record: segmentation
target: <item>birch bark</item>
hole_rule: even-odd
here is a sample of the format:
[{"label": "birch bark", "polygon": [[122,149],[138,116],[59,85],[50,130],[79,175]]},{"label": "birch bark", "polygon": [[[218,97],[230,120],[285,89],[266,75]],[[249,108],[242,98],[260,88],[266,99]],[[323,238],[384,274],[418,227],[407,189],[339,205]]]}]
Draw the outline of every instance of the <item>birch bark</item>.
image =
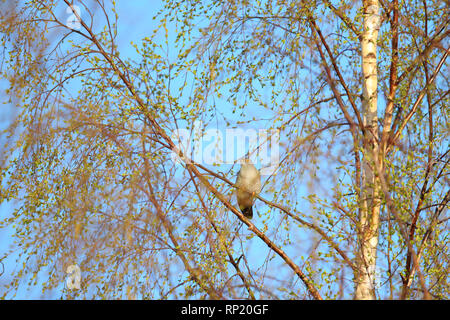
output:
[{"label": "birch bark", "polygon": [[380,204],[379,192],[380,192],[379,180],[375,174],[376,170],[374,161],[378,161],[383,158],[375,155],[379,154],[379,144],[377,98],[377,40],[380,23],[379,8],[378,0],[363,0],[364,19],[363,26],[364,26],[361,43],[362,47],[363,96],[363,122],[364,126],[363,149],[362,184],[362,203],[360,213],[358,231],[359,253],[357,265],[358,271],[356,282],[355,295],[355,299],[362,299],[367,300],[376,298],[374,288],[376,273],[376,262],[378,239]]}]

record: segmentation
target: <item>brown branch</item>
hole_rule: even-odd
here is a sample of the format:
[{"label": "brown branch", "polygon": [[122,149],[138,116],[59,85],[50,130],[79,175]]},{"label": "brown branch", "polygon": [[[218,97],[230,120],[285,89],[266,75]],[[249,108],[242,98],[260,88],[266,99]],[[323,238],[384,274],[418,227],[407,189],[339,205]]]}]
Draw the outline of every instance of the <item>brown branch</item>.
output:
[{"label": "brown branch", "polygon": [[357,30],[355,26],[350,19],[342,12],[344,11],[337,8],[328,0],[324,0],[324,2],[328,8],[329,7],[345,24],[358,38],[360,41],[362,38],[361,33]]},{"label": "brown branch", "polygon": [[217,292],[217,290],[206,285],[201,273],[197,268],[193,268],[184,254],[173,232],[174,228],[170,222],[164,214],[159,204],[154,195],[155,194],[151,183],[147,177],[149,191],[147,195],[154,206],[156,210],[158,218],[162,223],[164,228],[168,234],[170,239],[174,246],[174,250],[177,255],[181,260],[184,266],[191,276],[194,281],[206,292],[207,292],[212,299],[219,299],[223,297]]},{"label": "brown branch", "polygon": [[[322,298],[312,282],[301,270],[287,255],[284,251],[273,243],[264,233],[254,226],[248,219],[244,217],[242,213],[229,203],[225,196],[212,186],[208,181],[198,170],[195,166],[188,162],[185,162],[186,168],[192,172],[202,183],[207,189],[211,192],[230,210],[245,224],[249,227],[249,230],[256,234],[267,246],[276,252],[305,284],[310,294],[316,299],[322,300]],[[124,83],[131,94],[135,99],[140,108],[158,135],[167,142],[171,149],[175,149],[175,144],[160,126],[156,120],[152,117],[145,104],[136,92],[131,82],[117,66],[109,54],[105,51],[93,32],[75,12],[76,15],[84,29],[88,32],[91,37],[92,41],[97,47],[112,68]],[[190,273],[193,274],[194,279],[201,284],[196,271],[191,269],[184,257],[183,262]],[[168,233],[171,229],[169,222],[163,219],[162,222],[166,224]],[[153,204],[160,209],[159,205],[155,199],[151,198]],[[205,286],[205,290],[208,289],[213,296],[217,298],[217,295]],[[68,0],[63,0],[67,5],[71,5]],[[185,157],[180,153],[182,159]]]},{"label": "brown branch", "polygon": [[[192,267],[184,254],[182,249],[178,241],[173,232],[174,228],[168,219],[166,214],[164,214],[160,205],[156,198],[154,190],[149,176],[150,170],[150,166],[147,157],[143,156],[145,169],[144,176],[146,177],[147,185],[149,189],[146,193],[156,210],[157,215],[159,219],[162,223],[164,228],[168,234],[170,239],[174,246],[174,250],[177,255],[181,260],[184,266],[191,276],[192,279],[206,292],[207,292],[212,299],[218,299],[223,298],[219,292],[214,288],[206,285],[206,284],[199,269]],[[144,140],[142,140],[142,146],[144,156],[146,154]]]},{"label": "brown branch", "polygon": [[212,186],[209,182],[198,170],[192,163],[186,162],[185,164],[187,169],[192,171],[192,172],[202,183],[208,190],[212,193],[231,211],[246,225],[247,225],[249,230],[256,234],[266,245],[277,253],[281,257],[303,282],[306,286],[309,292],[315,299],[322,300],[321,296],[311,281],[291,259],[287,255],[282,249],[277,246],[261,231],[249,220],[228,201],[225,196]]},{"label": "brown branch", "polygon": [[[319,233],[331,246],[334,249],[338,252],[346,263],[354,270],[357,270],[354,264],[351,260],[345,253],[344,251],[340,249],[338,245],[334,242],[332,238],[325,233],[321,228],[315,225],[304,220],[288,210],[284,207],[280,205],[265,199],[259,195],[256,195],[257,198],[268,205],[277,208],[282,211],[295,220]],[[200,164],[194,162],[194,165],[209,173],[211,175],[225,182],[231,186],[237,188],[235,184],[225,177],[218,174],[212,171]]]},{"label": "brown branch", "polygon": [[343,250],[335,243],[331,237],[327,235],[324,231],[314,224],[306,221],[301,218],[297,215],[294,214],[282,206],[278,204],[274,203],[263,198],[258,195],[256,197],[268,205],[279,209],[298,222],[314,230],[318,233],[330,244],[332,248],[336,250],[343,259],[352,269],[356,273],[357,269],[353,262],[349,258]]},{"label": "brown branch", "polygon": [[[424,179],[420,193],[419,199],[411,224],[409,234],[409,240],[413,241],[417,223],[421,210],[422,205],[426,195],[432,189],[427,189],[429,179],[429,175],[433,166],[433,161],[432,157],[433,151],[433,141],[434,137],[433,126],[433,106],[431,101],[431,97],[428,85],[426,90],[428,109],[429,130],[428,139],[428,157],[427,166],[425,174]],[[411,254],[408,252],[406,264],[406,274],[409,276],[411,273]],[[426,61],[422,62],[426,79],[426,83],[429,83],[429,78],[428,67]],[[424,6],[425,10],[425,33],[427,36],[428,30],[426,1],[423,1]],[[418,254],[420,260],[420,248]]]},{"label": "brown branch", "polygon": [[398,130],[390,134],[388,150],[391,146],[396,144],[398,139],[402,132],[405,127],[416,111],[418,106],[421,102],[427,91],[427,88],[433,83],[450,52],[450,47],[442,57],[432,76],[429,80],[425,86],[421,91],[409,113],[406,115]]},{"label": "brown branch", "polygon": [[381,149],[385,155],[389,134],[391,127],[393,113],[394,103],[395,96],[398,85],[397,80],[398,58],[398,43],[399,39],[398,30],[398,0],[393,0],[393,17],[391,21],[392,42],[391,43],[392,52],[389,83],[390,89],[389,87],[388,103],[386,107],[383,128],[381,144]]},{"label": "brown branch", "polygon": [[[410,240],[404,224],[399,215],[392,199],[389,192],[388,185],[386,181],[385,176],[381,169],[381,165],[378,158],[378,156],[375,152],[375,166],[376,172],[380,182],[382,191],[388,207],[390,211],[394,216],[399,228],[401,235],[406,243],[408,250],[411,254],[412,259],[414,264],[413,268],[416,269],[419,276],[419,281],[424,292],[424,298],[429,299],[428,291],[425,284],[425,280],[419,268],[419,259],[414,250],[412,244]],[[403,288],[411,286],[412,280],[412,273],[407,279],[403,279]]]},{"label": "brown branch", "polygon": [[[224,246],[227,255],[230,262],[236,270],[237,274],[241,279],[251,299],[255,301],[255,297],[250,285],[240,269],[238,262],[236,262],[232,254],[227,246]],[[209,222],[218,236],[218,237],[222,237],[221,233],[215,223],[211,217],[208,209],[201,194],[200,190],[197,184],[191,171],[188,170],[188,172],[194,185],[199,199],[204,211],[206,212],[206,215]]]},{"label": "brown branch", "polygon": [[[312,27],[319,37],[322,44],[324,46],[331,61],[333,68],[339,79],[339,81],[342,86],[347,94],[348,100],[352,107],[354,113],[357,119],[357,122],[361,132],[364,132],[364,125],[359,111],[347,86],[334,57],[332,52],[327,43],[320,29],[315,22],[311,16],[308,19]],[[331,74],[324,55],[319,44],[315,38],[315,42],[320,54],[327,73],[327,77],[329,84],[334,94],[337,90],[332,82],[334,82],[331,76]],[[345,106],[343,102],[338,102],[340,107],[344,114],[348,113]],[[354,123],[353,122],[349,115],[345,117],[350,124]],[[339,99],[341,99],[340,94],[339,95]]]},{"label": "brown branch", "polygon": [[420,246],[418,250],[418,256],[420,256],[424,248],[427,241],[431,235],[435,226],[443,221],[438,221],[439,217],[444,210],[444,209],[450,201],[450,189],[449,189],[442,200],[437,206],[434,213],[429,225],[422,239],[421,245]]},{"label": "brown branch", "polygon": [[422,52],[419,52],[418,56],[414,59],[413,59],[411,63],[406,69],[398,78],[397,82],[400,84],[412,71],[417,69],[420,65],[419,62],[426,59],[434,48],[444,39],[450,34],[450,30],[446,31],[446,32],[439,36],[440,33],[444,30],[448,23],[448,21],[441,26],[441,27],[436,33],[428,42]]}]

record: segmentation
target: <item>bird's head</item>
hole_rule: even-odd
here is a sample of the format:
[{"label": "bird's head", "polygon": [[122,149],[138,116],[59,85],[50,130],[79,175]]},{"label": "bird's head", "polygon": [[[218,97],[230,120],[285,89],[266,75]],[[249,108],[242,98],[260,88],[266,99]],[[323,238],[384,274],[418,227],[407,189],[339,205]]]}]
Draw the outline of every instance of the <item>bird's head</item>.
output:
[{"label": "bird's head", "polygon": [[255,170],[257,173],[257,170],[253,163],[249,158],[244,158],[246,159],[241,159],[240,164],[241,164],[241,168],[240,170],[241,174],[245,175],[254,174]]},{"label": "bird's head", "polygon": [[248,166],[253,165],[253,163],[250,158],[245,157],[245,158],[240,160],[239,162],[241,165],[241,167],[245,167]]}]

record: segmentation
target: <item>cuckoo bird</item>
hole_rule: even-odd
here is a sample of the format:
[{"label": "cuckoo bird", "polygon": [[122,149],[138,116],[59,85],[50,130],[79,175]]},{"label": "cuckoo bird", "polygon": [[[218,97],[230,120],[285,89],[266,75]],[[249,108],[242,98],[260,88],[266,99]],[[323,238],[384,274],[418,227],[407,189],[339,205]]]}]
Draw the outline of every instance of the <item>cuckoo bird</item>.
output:
[{"label": "cuckoo bird", "polygon": [[261,189],[261,180],[260,173],[247,157],[241,164],[241,168],[238,174],[236,182],[237,192],[237,201],[240,209],[244,216],[251,219],[253,215],[253,211],[252,207],[254,202],[255,196],[260,193]]}]

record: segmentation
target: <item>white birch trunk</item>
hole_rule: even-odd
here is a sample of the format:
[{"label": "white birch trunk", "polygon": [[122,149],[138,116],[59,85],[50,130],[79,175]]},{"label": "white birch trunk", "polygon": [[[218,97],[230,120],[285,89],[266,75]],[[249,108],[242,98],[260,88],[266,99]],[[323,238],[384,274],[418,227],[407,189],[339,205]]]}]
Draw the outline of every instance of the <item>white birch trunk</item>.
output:
[{"label": "white birch trunk", "polygon": [[365,130],[363,144],[364,153],[363,157],[362,174],[362,204],[360,212],[358,231],[359,250],[358,263],[358,273],[356,281],[355,295],[355,299],[375,299],[375,292],[374,287],[376,279],[376,262],[378,238],[380,203],[379,194],[379,182],[375,174],[376,170],[374,160],[382,158],[376,156],[379,151],[378,140],[379,142],[377,107],[377,40],[380,21],[378,0],[363,0],[364,12],[364,28],[361,41],[362,51],[363,93],[363,118]]}]

